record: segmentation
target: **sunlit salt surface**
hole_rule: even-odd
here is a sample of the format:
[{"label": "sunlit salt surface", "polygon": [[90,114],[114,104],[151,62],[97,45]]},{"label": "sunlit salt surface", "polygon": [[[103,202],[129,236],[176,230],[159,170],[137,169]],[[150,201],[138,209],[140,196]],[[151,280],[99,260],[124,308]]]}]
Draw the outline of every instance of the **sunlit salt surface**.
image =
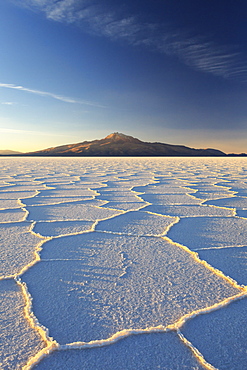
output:
[{"label": "sunlit salt surface", "polygon": [[3,158],[0,161],[0,280],[1,369],[74,369],[151,369],[160,368],[168,370],[196,369],[243,370],[247,361],[246,345],[247,247],[247,160],[243,158]]},{"label": "sunlit salt surface", "polygon": [[238,293],[237,289],[233,287],[202,265],[196,262],[190,254],[165,240],[152,237],[125,236],[115,234],[94,232],[57,239],[47,242],[41,253],[41,261],[26,272],[23,277],[33,298],[34,313],[42,324],[50,329],[50,335],[63,344],[82,340],[89,341],[101,338],[105,339],[124,329],[140,329],[161,325],[166,326],[172,324],[182,316],[198,309],[213,305],[228,297]]},{"label": "sunlit salt surface", "polygon": [[138,235],[160,235],[165,234],[169,227],[179,220],[175,217],[165,216],[144,212],[140,210],[141,211],[136,212],[136,211],[126,213],[122,215],[117,216],[112,219],[104,221],[100,221],[96,227],[96,231],[103,231],[123,234]]},{"label": "sunlit salt surface", "polygon": [[33,229],[34,232],[41,235],[45,237],[59,236],[62,235],[77,234],[94,229],[94,222],[92,221],[66,221],[66,223],[63,221],[52,221],[48,222],[48,221],[44,222],[40,221],[40,222],[36,223]]},{"label": "sunlit salt surface", "polygon": [[10,276],[18,274],[25,266],[34,260],[34,252],[43,241],[43,239],[34,234],[30,232],[31,228],[31,224],[24,221],[16,223],[14,222],[4,223],[0,224],[0,241],[1,245],[0,254],[0,276],[1,278]]},{"label": "sunlit salt surface", "polygon": [[21,209],[7,209],[5,210],[1,210],[0,213],[0,223],[6,222],[10,222],[23,221],[26,217],[27,213],[25,210]]},{"label": "sunlit salt surface", "polygon": [[20,287],[12,280],[2,280],[0,283],[0,318],[1,316],[0,325],[1,330],[0,351],[1,351],[0,364],[1,369],[18,369],[25,365],[29,358],[35,353],[41,350],[46,345],[42,342],[38,333],[31,328],[30,324],[24,316],[25,298],[22,293]]}]

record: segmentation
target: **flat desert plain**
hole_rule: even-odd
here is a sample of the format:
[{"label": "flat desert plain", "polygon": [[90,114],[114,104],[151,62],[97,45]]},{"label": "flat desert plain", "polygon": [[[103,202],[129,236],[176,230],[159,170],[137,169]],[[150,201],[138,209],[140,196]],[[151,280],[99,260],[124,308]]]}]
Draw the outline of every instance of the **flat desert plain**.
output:
[{"label": "flat desert plain", "polygon": [[1,265],[0,280],[1,369],[105,370],[128,369],[162,369],[171,370],[194,369],[245,370],[247,361],[247,159],[243,158],[34,158],[1,157],[0,162],[0,254]]}]

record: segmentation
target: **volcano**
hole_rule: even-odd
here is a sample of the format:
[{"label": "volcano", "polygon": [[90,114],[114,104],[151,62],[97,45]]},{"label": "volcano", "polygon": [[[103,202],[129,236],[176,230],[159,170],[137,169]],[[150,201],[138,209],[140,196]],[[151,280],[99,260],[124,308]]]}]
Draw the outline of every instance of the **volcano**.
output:
[{"label": "volcano", "polygon": [[114,156],[225,156],[226,154],[220,150],[212,149],[196,149],[184,146],[167,144],[156,142],[145,142],[131,136],[116,132],[115,132],[102,139],[98,140],[80,142],[80,143],[64,145],[28,153],[25,155],[40,156]]}]

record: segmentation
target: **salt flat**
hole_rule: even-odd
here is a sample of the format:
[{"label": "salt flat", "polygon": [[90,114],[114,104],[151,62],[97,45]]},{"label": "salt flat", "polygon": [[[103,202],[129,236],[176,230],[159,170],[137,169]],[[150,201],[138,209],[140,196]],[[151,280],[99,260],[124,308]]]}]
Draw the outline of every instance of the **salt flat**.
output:
[{"label": "salt flat", "polygon": [[1,271],[0,289],[1,297],[0,323],[2,332],[0,369],[82,369],[120,369],[164,369],[169,370],[196,369],[243,370],[247,361],[246,344],[247,272],[247,209],[247,160],[243,158],[0,158],[0,241]]}]

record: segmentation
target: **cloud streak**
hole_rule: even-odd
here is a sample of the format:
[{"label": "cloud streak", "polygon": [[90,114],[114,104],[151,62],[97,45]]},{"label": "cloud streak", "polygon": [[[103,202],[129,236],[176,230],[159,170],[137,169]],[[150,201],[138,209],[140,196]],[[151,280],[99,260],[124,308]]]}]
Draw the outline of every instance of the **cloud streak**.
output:
[{"label": "cloud streak", "polygon": [[55,136],[68,137],[68,135],[66,134],[48,132],[38,131],[28,130],[18,129],[0,128],[0,133],[11,134],[29,134],[33,135],[33,134],[37,135],[50,136]]},{"label": "cloud streak", "polygon": [[[97,107],[104,108],[103,106],[93,102],[81,100],[76,99],[59,95],[52,93],[28,88],[18,85],[12,84],[0,83],[0,88],[5,88],[17,90],[26,92],[41,96],[48,97],[67,103],[85,105]],[[4,104],[9,104],[8,102]]]},{"label": "cloud streak", "polygon": [[[32,10],[44,12],[47,18],[58,22],[75,23],[79,26],[84,28],[87,32],[106,37],[116,41],[123,40],[134,46],[141,45],[169,56],[177,57],[181,62],[195,69],[208,73],[230,79],[247,80],[247,73],[246,62],[240,53],[231,50],[227,47],[218,45],[199,36],[195,37],[191,36],[188,32],[174,30],[166,26],[159,23],[152,23],[142,22],[138,16],[122,16],[117,9],[108,9],[98,2],[90,0],[20,0],[16,0],[20,4]],[[55,94],[53,97],[62,100],[63,97],[57,97]]]},{"label": "cloud streak", "polygon": [[5,105],[10,106],[15,104],[12,102],[2,102],[0,103],[1,105]]}]

